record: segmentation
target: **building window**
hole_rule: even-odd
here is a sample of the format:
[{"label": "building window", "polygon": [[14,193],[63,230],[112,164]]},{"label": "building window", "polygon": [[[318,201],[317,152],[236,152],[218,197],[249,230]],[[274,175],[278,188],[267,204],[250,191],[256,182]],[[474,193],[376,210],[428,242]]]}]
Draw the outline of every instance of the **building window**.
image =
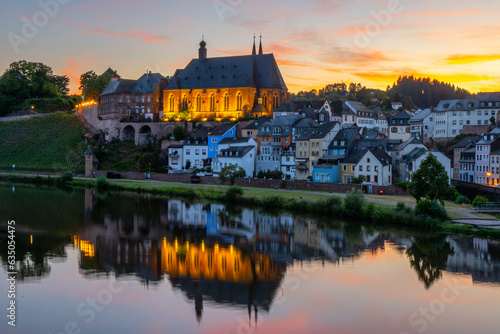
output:
[{"label": "building window", "polygon": [[215,97],[212,93],[210,96],[210,109],[208,110],[212,111],[215,111]]},{"label": "building window", "polygon": [[224,111],[228,111],[229,109],[229,95],[226,93],[224,96]]},{"label": "building window", "polygon": [[265,94],[264,93],[262,97],[263,105],[263,106],[267,108],[267,95]]},{"label": "building window", "polygon": [[363,171],[363,167],[361,164],[359,167],[359,171]]},{"label": "building window", "polygon": [[196,111],[199,111],[197,112],[201,111],[201,106],[202,102],[201,100],[201,96],[202,95],[198,94],[196,100]]},{"label": "building window", "polygon": [[188,106],[187,100],[187,96],[185,94],[182,99],[181,108],[181,110],[187,110]]},{"label": "building window", "polygon": [[242,110],[242,97],[241,93],[238,93],[237,96],[237,109],[238,111]]},{"label": "building window", "polygon": [[174,97],[172,94],[170,97],[170,103],[169,101],[170,107],[169,105],[170,112],[173,112],[174,110],[174,101],[175,103]]},{"label": "building window", "polygon": [[273,97],[273,110],[277,108],[278,108],[279,99],[277,94],[275,93]]}]

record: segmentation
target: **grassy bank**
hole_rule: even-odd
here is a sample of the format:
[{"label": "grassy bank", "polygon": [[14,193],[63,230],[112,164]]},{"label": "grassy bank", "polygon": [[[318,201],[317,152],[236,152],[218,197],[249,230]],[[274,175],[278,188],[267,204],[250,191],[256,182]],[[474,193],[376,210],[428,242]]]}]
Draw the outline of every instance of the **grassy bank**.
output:
[{"label": "grassy bank", "polygon": [[477,229],[452,224],[448,221],[441,221],[427,215],[419,215],[410,207],[403,202],[399,202],[395,207],[367,202],[364,196],[360,193],[354,192],[347,195],[344,199],[330,194],[320,195],[316,194],[289,192],[277,192],[270,196],[270,192],[264,189],[244,190],[238,187],[162,183],[156,182],[144,182],[117,180],[108,180],[103,177],[97,179],[76,179],[71,181],[62,177],[51,177],[8,175],[0,175],[0,181],[7,182],[29,183],[88,188],[96,188],[103,191],[115,191],[141,193],[180,198],[190,201],[196,200],[221,202],[227,205],[238,205],[246,207],[258,208],[271,213],[289,212],[299,214],[310,214],[319,218],[327,226],[334,223],[332,217],[358,224],[377,227],[386,226],[410,226],[432,230],[481,237],[487,237],[500,239],[500,231]]},{"label": "grassy bank", "polygon": [[76,169],[80,171],[84,170],[84,157],[85,147],[83,135],[88,131],[77,116],[60,113],[56,113],[41,117],[35,117],[29,119],[5,122],[0,122],[0,169],[9,169],[14,165],[21,170],[36,170],[63,171]]}]

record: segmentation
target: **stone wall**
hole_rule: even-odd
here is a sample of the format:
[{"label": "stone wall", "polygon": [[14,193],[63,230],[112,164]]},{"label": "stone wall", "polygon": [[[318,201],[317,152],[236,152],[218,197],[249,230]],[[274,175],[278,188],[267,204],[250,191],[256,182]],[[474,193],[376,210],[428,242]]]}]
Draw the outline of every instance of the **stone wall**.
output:
[{"label": "stone wall", "polygon": [[[353,189],[360,189],[367,194],[369,190],[368,185],[339,184],[335,183],[321,183],[315,182],[293,181],[274,180],[264,179],[236,178],[234,184],[235,186],[275,189],[300,190],[313,191],[344,193]],[[151,173],[151,180],[169,182],[190,183],[190,174],[171,174]],[[372,186],[372,194],[379,194],[380,190],[383,190],[384,195],[395,195],[400,196],[409,195],[406,190],[398,187],[388,186]],[[145,180],[145,173],[127,172],[118,172],[123,179],[141,180]],[[206,176],[200,176],[201,184],[206,184],[217,185],[221,184],[220,179],[216,177]],[[107,171],[96,171],[95,176],[107,175]]]}]

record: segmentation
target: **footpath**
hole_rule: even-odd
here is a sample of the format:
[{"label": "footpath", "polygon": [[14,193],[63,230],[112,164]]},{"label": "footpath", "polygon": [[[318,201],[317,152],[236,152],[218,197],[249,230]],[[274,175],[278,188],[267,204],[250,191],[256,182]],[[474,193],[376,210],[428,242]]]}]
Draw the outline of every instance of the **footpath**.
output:
[{"label": "footpath", "polygon": [[[480,229],[500,230],[500,220],[486,215],[478,216],[472,208],[457,209],[447,208],[448,213],[454,213],[454,216],[462,216],[459,218],[452,219],[452,222],[462,225],[468,225],[475,228]],[[311,191],[266,188],[265,190],[270,193],[275,192],[283,193],[284,192],[328,196],[335,196],[343,198],[347,195],[343,193],[317,192]],[[390,206],[397,206],[397,201],[392,201],[385,199],[390,195],[377,195],[375,194],[365,198],[367,202]],[[50,175],[52,176],[61,173],[49,172],[15,172],[0,172],[0,175],[13,175],[13,174],[29,176],[46,175]],[[148,183],[176,185],[186,185],[186,183],[176,182],[168,182],[152,180],[142,180],[120,179],[120,181],[139,183]],[[202,187],[228,188],[228,185],[223,185],[201,184]],[[253,190],[262,188],[248,187],[241,187],[242,189]],[[75,179],[80,179],[84,180],[89,178],[81,177],[75,177]],[[409,206],[414,208],[415,204],[406,204]],[[399,196],[389,196],[392,198],[396,198]]]}]

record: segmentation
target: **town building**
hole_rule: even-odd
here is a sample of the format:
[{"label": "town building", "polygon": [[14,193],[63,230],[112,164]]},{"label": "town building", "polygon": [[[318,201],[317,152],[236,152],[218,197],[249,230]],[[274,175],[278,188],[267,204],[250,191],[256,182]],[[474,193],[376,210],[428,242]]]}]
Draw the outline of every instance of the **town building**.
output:
[{"label": "town building", "polygon": [[464,138],[457,143],[452,146],[453,150],[453,179],[460,179],[460,163],[462,152],[470,148],[475,146],[475,143],[481,139],[481,136],[472,136]]},{"label": "town building", "polygon": [[258,116],[272,116],[272,111],[291,99],[273,54],[263,54],[262,49],[262,43],[257,55],[255,48],[255,40],[252,55],[224,57],[208,57],[206,42],[202,40],[199,47],[198,58],[193,59],[184,69],[177,70],[164,92],[164,117],[168,119],[182,116],[188,119],[199,120],[234,120],[240,117],[249,115]]},{"label": "town building", "polygon": [[224,138],[219,144],[218,152],[215,159],[212,160],[212,169],[215,173],[220,172],[221,168],[233,165],[237,167],[242,167],[245,171],[247,176],[251,177],[255,177],[255,160],[257,149],[257,144],[253,138],[249,137],[247,138]]},{"label": "town building", "polygon": [[160,113],[163,103],[163,90],[167,85],[167,79],[160,74],[149,72],[141,76],[138,80],[120,79],[110,81],[99,97],[98,113],[99,119],[122,118],[133,120],[143,120],[148,119],[152,121],[158,121],[161,117]]},{"label": "town building", "polygon": [[403,110],[395,116],[389,118],[388,127],[389,139],[399,139],[403,141],[407,140],[411,137],[409,120],[413,116],[408,112]]}]

